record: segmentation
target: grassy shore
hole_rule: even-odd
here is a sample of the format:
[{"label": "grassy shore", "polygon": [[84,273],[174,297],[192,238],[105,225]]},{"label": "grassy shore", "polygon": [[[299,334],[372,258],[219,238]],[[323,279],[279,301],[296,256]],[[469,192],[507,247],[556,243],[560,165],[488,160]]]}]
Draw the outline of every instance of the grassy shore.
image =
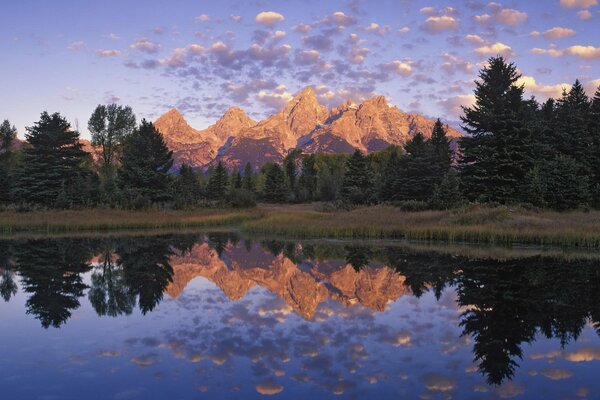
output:
[{"label": "grassy shore", "polygon": [[544,245],[572,246],[596,248],[600,247],[600,212],[582,212],[578,211],[563,213],[530,211],[518,208],[474,206],[458,210],[442,211],[402,212],[393,207],[378,206],[358,209],[347,212],[321,212],[303,207],[273,207],[264,209],[265,216],[259,219],[245,222],[242,227],[247,232],[303,238],[312,238],[325,237],[329,238],[382,239],[386,238],[425,241],[460,242],[506,245],[518,243]]},{"label": "grassy shore", "polygon": [[244,222],[261,217],[261,211],[257,209],[247,210],[207,209],[188,211],[162,210],[144,211],[105,210],[95,209],[91,210],[37,211],[24,213],[12,212],[0,212],[0,234],[7,236],[26,232],[35,233],[69,233],[99,231],[175,229],[205,228],[227,226],[238,226]]},{"label": "grassy shore", "polygon": [[251,210],[207,209],[184,211],[141,211],[133,212],[118,210],[51,211],[26,213],[0,212],[0,233],[6,236],[27,232],[61,233],[126,230],[177,229],[232,227],[255,235],[294,238],[372,239],[402,239],[419,241],[508,245],[515,243],[600,248],[600,211],[586,212],[576,211],[563,213],[525,210],[521,208],[473,206],[459,210],[443,211],[403,212],[394,207],[380,206],[361,208],[350,211],[319,211],[319,205],[292,205],[270,206],[263,205]]}]

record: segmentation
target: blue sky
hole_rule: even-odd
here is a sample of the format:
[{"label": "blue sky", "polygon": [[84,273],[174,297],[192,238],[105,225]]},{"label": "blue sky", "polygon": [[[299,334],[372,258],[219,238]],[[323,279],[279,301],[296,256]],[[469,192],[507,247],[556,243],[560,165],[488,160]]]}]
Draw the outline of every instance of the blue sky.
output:
[{"label": "blue sky", "polygon": [[0,50],[3,55],[0,79],[0,119],[7,118],[18,127],[20,138],[43,110],[61,112],[87,136],[87,121],[96,104],[114,102],[131,105],[138,118],[154,119],[172,107],[178,107],[194,128],[204,128],[217,119],[229,106],[239,105],[257,120],[271,113],[303,87],[313,84],[322,103],[333,107],[349,97],[358,101],[376,94],[384,95],[403,111],[418,112],[452,122],[458,119],[460,105],[472,102],[473,80],[489,56],[503,54],[518,65],[528,93],[542,99],[557,95],[578,77],[590,92],[600,85],[600,7],[595,0],[561,0],[489,2],[471,1],[350,0],[256,1],[222,0],[218,1],[110,0],[93,2],[70,0],[22,0],[2,4],[3,21],[0,30]]}]

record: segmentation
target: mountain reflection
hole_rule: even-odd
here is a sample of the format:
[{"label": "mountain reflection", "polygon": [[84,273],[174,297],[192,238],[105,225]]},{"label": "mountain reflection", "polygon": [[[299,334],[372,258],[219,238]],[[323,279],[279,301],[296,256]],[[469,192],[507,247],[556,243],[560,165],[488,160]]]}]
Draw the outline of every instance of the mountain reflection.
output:
[{"label": "mountain reflection", "polygon": [[[10,301],[20,288],[26,295],[26,312],[38,319],[43,327],[59,327],[69,319],[85,294],[98,316],[115,316],[132,314],[137,306],[143,315],[154,310],[166,295],[172,298],[178,298],[193,279],[201,277],[211,281],[231,300],[241,300],[252,287],[259,286],[278,296],[299,315],[308,320],[312,320],[321,302],[332,300],[350,308],[358,304],[377,312],[384,312],[388,304],[405,295],[419,297],[430,291],[439,299],[448,287],[455,291],[457,305],[460,309],[459,323],[464,337],[472,338],[475,362],[490,384],[499,384],[513,377],[523,355],[523,345],[532,342],[538,334],[558,339],[562,346],[577,340],[587,323],[591,323],[600,335],[600,263],[594,258],[569,259],[539,255],[497,258],[479,255],[456,255],[442,251],[428,251],[406,246],[380,246],[297,243],[269,240],[255,241],[243,239],[236,233],[219,233],[196,235],[91,239],[37,239],[0,242],[0,294],[5,301]],[[89,271],[89,286],[84,278]]]}]

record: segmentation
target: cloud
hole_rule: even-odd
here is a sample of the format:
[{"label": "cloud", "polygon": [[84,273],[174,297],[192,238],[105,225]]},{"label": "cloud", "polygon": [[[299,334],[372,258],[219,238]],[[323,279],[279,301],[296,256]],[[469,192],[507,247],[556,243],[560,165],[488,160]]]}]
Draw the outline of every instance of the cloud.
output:
[{"label": "cloud", "polygon": [[325,22],[327,22],[335,25],[340,26],[346,27],[354,24],[357,22],[356,18],[347,15],[343,12],[341,11],[337,11],[332,14],[332,15],[325,18]]},{"label": "cloud", "polygon": [[199,22],[209,22],[210,20],[210,16],[206,14],[203,14],[196,17],[195,20]]},{"label": "cloud", "polygon": [[549,55],[555,57],[562,57],[565,53],[561,50],[556,49],[552,48],[548,49],[538,48],[533,48],[531,51],[532,54],[539,55]]},{"label": "cloud", "polygon": [[456,118],[462,114],[462,110],[461,106],[467,107],[471,107],[475,102],[475,96],[472,94],[467,94],[465,95],[459,95],[445,99],[441,100],[438,102],[450,117]]},{"label": "cloud", "polygon": [[302,42],[306,45],[312,47],[310,48],[316,49],[322,51],[327,51],[331,50],[333,46],[333,42],[331,38],[323,33],[318,35],[306,36],[302,38]]},{"label": "cloud", "polygon": [[527,13],[523,12],[513,9],[502,9],[495,15],[495,19],[500,23],[512,26],[524,23],[528,17]]},{"label": "cloud", "polygon": [[477,15],[473,17],[474,21],[481,24],[484,24],[490,21],[491,17],[489,14],[483,14],[481,15]]},{"label": "cloud", "polygon": [[255,20],[259,23],[271,27],[285,19],[283,15],[279,13],[272,11],[263,11],[256,15]]},{"label": "cloud", "polygon": [[256,97],[258,101],[273,109],[279,109],[289,101],[293,98],[293,94],[288,92],[284,85],[280,85],[273,91],[269,91],[263,90],[259,91]]},{"label": "cloud", "polygon": [[480,46],[486,44],[486,42],[484,39],[477,35],[473,34],[469,34],[465,36],[465,40],[466,40],[469,42]]},{"label": "cloud", "polygon": [[311,64],[319,61],[320,55],[319,51],[315,50],[306,50],[302,51],[299,51],[296,55],[296,59],[295,59],[298,64],[303,65]]},{"label": "cloud", "polygon": [[400,33],[406,33],[410,31],[410,28],[407,26],[405,26],[401,28],[397,31]]},{"label": "cloud", "polygon": [[445,392],[453,390],[457,384],[457,380],[454,378],[435,373],[431,373],[424,375],[421,379],[427,389],[431,391],[436,391]]},{"label": "cloud", "polygon": [[109,39],[114,40],[119,40],[120,38],[117,34],[113,33],[110,33],[108,36]]},{"label": "cloud", "polygon": [[540,84],[536,82],[535,78],[528,76],[521,76],[516,83],[518,85],[524,85],[526,91],[544,99],[551,97],[555,98],[560,97],[564,89],[568,89],[572,86],[566,83],[562,83],[553,85],[546,85]]},{"label": "cloud", "polygon": [[422,14],[429,15],[435,14],[436,12],[435,8],[433,7],[427,6],[429,7],[424,7],[419,10]]},{"label": "cloud", "polygon": [[85,47],[85,42],[81,41],[76,41],[71,43],[67,46],[68,51],[69,50],[72,51],[79,51],[83,50],[86,46]]},{"label": "cloud", "polygon": [[518,384],[511,382],[507,382],[498,388],[496,391],[499,397],[503,399],[516,397],[525,393],[524,387]]},{"label": "cloud", "polygon": [[458,20],[451,16],[444,15],[442,16],[432,16],[427,19],[423,27],[427,31],[431,33],[436,33],[444,31],[454,30],[458,28],[459,24]]},{"label": "cloud", "polygon": [[452,75],[456,72],[459,71],[467,73],[471,73],[473,69],[474,65],[468,61],[461,59],[458,57],[449,53],[444,53],[442,56],[444,61],[441,65],[442,70],[444,70],[447,74]]},{"label": "cloud", "polygon": [[600,361],[600,348],[583,348],[573,352],[568,353],[565,355],[565,359],[572,362],[581,362]]},{"label": "cloud", "polygon": [[576,32],[572,29],[563,27],[554,27],[545,31],[543,34],[544,37],[548,39],[555,39],[564,38],[575,35]]},{"label": "cloud", "polygon": [[595,47],[590,45],[586,46],[579,45],[569,46],[566,50],[565,48],[565,53],[571,55],[579,57],[585,60],[591,60],[600,59],[600,47]]},{"label": "cloud", "polygon": [[378,35],[382,36],[388,33],[389,33],[390,29],[387,25],[382,27],[378,24],[372,21],[366,29],[366,31],[374,33]]},{"label": "cloud", "polygon": [[157,43],[153,42],[146,38],[142,38],[138,39],[132,44],[129,47],[136,50],[151,54],[158,52],[158,51],[160,47]]},{"label": "cloud", "polygon": [[273,39],[281,39],[286,36],[286,32],[281,30],[277,30],[273,35]]},{"label": "cloud", "polygon": [[269,379],[269,380],[261,382],[256,385],[256,390],[259,394],[266,395],[274,395],[279,393],[283,391],[283,386],[277,382],[271,379]]},{"label": "cloud", "polygon": [[566,8],[588,8],[597,4],[599,2],[596,0],[560,0],[561,7],[562,6]]},{"label": "cloud", "polygon": [[241,22],[242,18],[240,15],[231,15],[230,18],[232,21],[237,22]]},{"label": "cloud", "polygon": [[587,82],[584,86],[584,87],[587,93],[591,96],[598,90],[600,89],[600,78]]},{"label": "cloud", "polygon": [[121,52],[119,50],[99,49],[100,50],[96,50],[96,54],[102,57],[113,57],[120,56]]},{"label": "cloud", "polygon": [[506,57],[510,57],[512,55],[512,51],[511,47],[507,45],[500,42],[495,43],[490,45],[483,46],[475,49],[476,53],[481,56],[492,56],[501,55]]},{"label": "cloud", "polygon": [[552,380],[560,380],[567,379],[573,376],[573,372],[565,370],[558,369],[552,368],[547,368],[539,372],[542,374],[542,375]]},{"label": "cloud", "polygon": [[577,15],[581,20],[588,20],[592,18],[592,13],[588,10],[582,10],[578,12]]},{"label": "cloud", "polygon": [[309,25],[304,23],[300,23],[292,27],[292,30],[296,32],[305,33],[307,33],[309,30],[310,32],[311,26]]},{"label": "cloud", "polygon": [[382,69],[387,72],[394,73],[401,76],[409,76],[412,72],[412,65],[411,67],[412,61],[407,61],[395,60],[391,62],[382,65]]}]

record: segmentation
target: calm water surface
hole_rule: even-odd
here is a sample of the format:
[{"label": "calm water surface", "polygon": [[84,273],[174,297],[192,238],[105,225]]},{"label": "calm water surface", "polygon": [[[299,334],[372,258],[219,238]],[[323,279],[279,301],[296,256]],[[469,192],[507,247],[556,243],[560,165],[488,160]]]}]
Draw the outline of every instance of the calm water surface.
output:
[{"label": "calm water surface", "polygon": [[231,232],[172,236],[77,239],[24,239],[0,243],[0,399],[249,399],[266,397],[304,399],[334,398],[481,399],[600,399],[600,254],[571,255],[527,249],[515,250],[427,247],[406,244],[298,243],[246,239]]}]

